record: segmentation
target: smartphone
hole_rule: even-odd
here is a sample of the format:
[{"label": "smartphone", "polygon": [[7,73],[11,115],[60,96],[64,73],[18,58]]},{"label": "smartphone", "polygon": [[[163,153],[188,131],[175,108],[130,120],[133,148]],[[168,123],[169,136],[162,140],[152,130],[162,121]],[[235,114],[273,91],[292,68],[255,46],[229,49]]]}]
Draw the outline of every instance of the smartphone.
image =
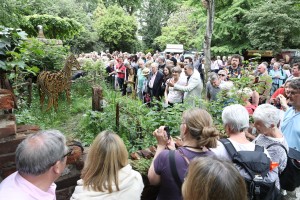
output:
[{"label": "smartphone", "polygon": [[170,131],[168,126],[165,126],[164,129],[166,131],[168,139],[170,139]]}]

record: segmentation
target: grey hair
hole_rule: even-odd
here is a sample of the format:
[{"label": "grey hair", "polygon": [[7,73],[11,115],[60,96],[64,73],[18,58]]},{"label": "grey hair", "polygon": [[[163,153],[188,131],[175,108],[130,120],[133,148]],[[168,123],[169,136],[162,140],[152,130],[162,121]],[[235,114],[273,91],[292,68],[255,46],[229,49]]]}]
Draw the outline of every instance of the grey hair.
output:
[{"label": "grey hair", "polygon": [[262,62],[260,65],[264,66],[265,69],[267,69],[268,65],[266,62]]},{"label": "grey hair", "polygon": [[39,131],[38,133],[30,135],[24,140],[19,144],[16,150],[16,167],[19,172],[36,176],[45,173],[52,166],[58,161],[64,159],[64,155],[67,151],[66,140],[65,136],[58,130],[47,130],[45,131]]},{"label": "grey hair", "polygon": [[290,82],[289,86],[288,87],[293,89],[298,90],[300,89],[300,78],[296,77],[298,78],[293,78]]},{"label": "grey hair", "polygon": [[278,109],[274,106],[270,104],[261,104],[263,105],[259,105],[255,110],[253,114],[253,117],[255,121],[261,121],[267,128],[271,128],[271,125],[277,126],[277,125],[280,121],[280,113],[279,109]]},{"label": "grey hair", "polygon": [[275,62],[273,65],[278,67],[279,68],[281,64],[279,62]]},{"label": "grey hair", "polygon": [[136,62],[139,64],[145,64],[145,62],[141,59],[140,59]]},{"label": "grey hair", "polygon": [[164,62],[165,62],[165,58],[166,57],[162,56],[157,57]]},{"label": "grey hair", "polygon": [[235,105],[231,105],[224,108],[222,114],[222,120],[224,125],[228,125],[230,129],[233,133],[244,131],[245,129],[249,127],[249,116],[248,112],[245,107],[239,104],[233,104]]},{"label": "grey hair", "polygon": [[151,62],[151,67],[154,67],[158,69],[159,64],[155,62],[153,62],[152,64]]},{"label": "grey hair", "polygon": [[210,81],[212,82],[220,78],[218,76],[216,73],[212,73],[210,76]]}]

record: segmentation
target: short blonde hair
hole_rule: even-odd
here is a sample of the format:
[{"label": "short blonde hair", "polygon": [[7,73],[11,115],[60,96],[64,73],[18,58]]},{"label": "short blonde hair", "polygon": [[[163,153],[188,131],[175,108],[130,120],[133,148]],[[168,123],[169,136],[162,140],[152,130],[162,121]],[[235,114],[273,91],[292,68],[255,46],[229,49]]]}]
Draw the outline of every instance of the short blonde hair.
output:
[{"label": "short blonde hair", "polygon": [[119,136],[113,132],[108,131],[100,132],[93,142],[88,153],[87,159],[83,170],[81,178],[82,178],[84,183],[84,187],[99,192],[99,191],[103,192],[107,191],[111,194],[113,191],[112,186],[115,185],[118,192],[119,190],[119,184],[118,173],[121,168],[125,167],[128,163],[128,153],[125,144]]},{"label": "short blonde hair", "polygon": [[196,200],[194,199],[209,200],[226,199],[235,200],[247,200],[247,192],[246,185],[244,180],[235,167],[231,163],[221,160],[215,158],[205,157],[197,157],[190,163],[188,173],[182,186],[182,194],[184,200]]}]

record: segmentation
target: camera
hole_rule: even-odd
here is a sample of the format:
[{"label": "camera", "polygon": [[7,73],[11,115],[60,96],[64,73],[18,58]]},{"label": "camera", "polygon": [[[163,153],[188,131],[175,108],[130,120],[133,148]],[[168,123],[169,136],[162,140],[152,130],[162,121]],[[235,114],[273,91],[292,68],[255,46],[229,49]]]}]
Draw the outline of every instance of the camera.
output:
[{"label": "camera", "polygon": [[168,139],[170,139],[170,130],[168,126],[165,126],[164,129],[166,131]]},{"label": "camera", "polygon": [[275,106],[276,108],[280,109],[281,107],[280,99],[276,98],[275,98],[273,102],[271,102],[271,105]]}]

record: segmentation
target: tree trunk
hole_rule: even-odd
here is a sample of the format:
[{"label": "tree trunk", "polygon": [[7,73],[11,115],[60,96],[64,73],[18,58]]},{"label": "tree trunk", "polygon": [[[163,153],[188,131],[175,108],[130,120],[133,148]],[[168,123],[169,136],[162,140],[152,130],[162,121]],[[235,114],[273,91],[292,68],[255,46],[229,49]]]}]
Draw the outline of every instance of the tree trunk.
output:
[{"label": "tree trunk", "polygon": [[98,111],[102,112],[103,110],[103,106],[102,108],[103,101],[102,88],[99,86],[94,86],[96,87],[92,87],[92,94],[93,92],[92,101],[92,110],[94,111]]},{"label": "tree trunk", "polygon": [[215,0],[203,0],[202,2],[204,7],[207,8],[207,18],[206,33],[204,39],[204,45],[205,63],[205,79],[204,83],[208,82],[207,81],[208,75],[209,70],[210,72],[211,62],[211,42],[213,30],[214,21],[215,7]]}]

